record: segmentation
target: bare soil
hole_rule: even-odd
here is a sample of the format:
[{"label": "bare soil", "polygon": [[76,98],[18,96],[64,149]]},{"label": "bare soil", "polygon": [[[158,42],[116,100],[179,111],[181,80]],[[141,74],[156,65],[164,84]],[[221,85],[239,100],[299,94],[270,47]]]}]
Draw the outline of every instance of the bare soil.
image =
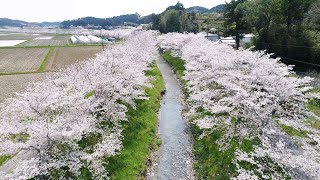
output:
[{"label": "bare soil", "polygon": [[0,72],[25,72],[36,71],[39,67],[45,58],[49,50],[48,48],[33,48],[29,49],[21,48],[1,48],[0,51]]},{"label": "bare soil", "polygon": [[50,58],[49,62],[47,66],[47,71],[55,71],[81,61],[87,60],[96,56],[96,54],[102,52],[102,47],[97,46],[94,46],[90,47],[67,47],[55,48],[55,49]]},{"label": "bare soil", "polygon": [[[37,36],[33,39],[32,39],[18,45],[19,46],[63,46],[68,45],[70,37],[72,36],[68,35],[42,35],[40,36]],[[47,37],[49,36],[53,38],[51,39],[40,39],[42,38],[40,37]],[[37,39],[35,38],[41,38]]]},{"label": "bare soil", "polygon": [[0,103],[4,101],[5,99],[14,97],[16,92],[22,92],[28,85],[30,83],[34,81],[38,81],[50,74],[46,73],[38,73],[36,74],[28,74],[14,75],[10,75],[0,76]]},{"label": "bare soil", "polygon": [[0,34],[0,40],[30,40],[34,38],[40,36],[38,35],[29,34],[23,33],[14,33],[0,32],[1,36]]}]

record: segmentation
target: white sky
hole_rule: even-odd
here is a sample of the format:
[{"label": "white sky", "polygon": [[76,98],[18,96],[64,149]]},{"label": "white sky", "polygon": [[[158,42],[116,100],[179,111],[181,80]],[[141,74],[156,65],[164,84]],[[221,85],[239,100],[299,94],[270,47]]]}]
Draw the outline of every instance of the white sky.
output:
[{"label": "white sky", "polygon": [[[138,12],[141,15],[147,15],[153,13],[162,13],[168,6],[176,4],[178,0],[1,0],[0,13],[0,17],[6,17],[6,18],[22,20],[31,22],[54,21],[60,21],[89,16],[104,18],[125,14],[130,14]],[[225,0],[179,0],[187,8],[193,6],[202,6],[207,8],[211,8],[217,5],[225,2]]]}]

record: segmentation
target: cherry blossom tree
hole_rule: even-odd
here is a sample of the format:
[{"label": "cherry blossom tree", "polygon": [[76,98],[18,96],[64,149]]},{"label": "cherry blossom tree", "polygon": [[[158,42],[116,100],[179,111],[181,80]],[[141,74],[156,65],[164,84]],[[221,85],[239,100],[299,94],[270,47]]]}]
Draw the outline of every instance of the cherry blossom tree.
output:
[{"label": "cherry blossom tree", "polygon": [[112,46],[95,58],[63,70],[41,81],[29,86],[25,92],[18,94],[16,98],[10,99],[0,105],[0,155],[28,154],[16,166],[10,173],[0,171],[0,177],[6,179],[29,179],[35,177],[44,179],[54,172],[61,172],[66,171],[75,176],[80,175],[81,168],[87,168],[92,174],[95,179],[108,179],[107,171],[104,167],[104,157],[111,156],[117,153],[121,148],[122,131],[121,122],[128,120],[126,114],[129,105],[135,108],[135,99],[146,99],[144,88],[150,86],[149,79],[144,74],[152,60],[157,57],[156,41],[154,32],[137,32],[121,44]]},{"label": "cherry blossom tree", "polygon": [[59,29],[61,28],[56,29],[36,28],[23,28],[25,29],[17,28],[13,28],[9,29],[4,29],[4,31],[9,32],[29,33],[44,34],[54,34],[83,35],[91,35],[108,37],[112,37],[122,39],[127,39],[131,37],[134,33],[138,31],[142,31],[142,29],[140,28],[121,29],[109,30],[103,30],[105,29],[99,30],[95,30],[82,28],[68,29]]},{"label": "cherry blossom tree", "polygon": [[[294,177],[315,179],[320,173],[320,165],[318,161],[318,152],[314,146],[310,145],[309,141],[319,141],[319,131],[306,124],[305,120],[310,114],[306,108],[306,102],[311,96],[306,92],[311,89],[310,84],[312,79],[308,77],[300,78],[292,71],[292,66],[287,66],[278,59],[270,58],[270,54],[241,49],[237,51],[226,45],[210,41],[198,35],[171,33],[158,37],[158,45],[165,51],[172,51],[173,55],[181,57],[185,62],[186,69],[184,78],[187,82],[187,87],[189,94],[187,99],[188,109],[186,117],[191,120],[207,133],[224,130],[224,135],[218,142],[222,151],[228,149],[232,139],[242,140],[260,138],[261,144],[251,153],[243,152],[239,149],[234,162],[237,166],[239,175],[236,179],[257,179],[255,173],[242,169],[237,162],[245,161],[259,166],[259,171],[266,179],[271,178],[280,179],[285,177],[277,172],[273,171],[273,178],[261,173],[271,165],[257,161],[266,158],[270,158],[274,161],[280,163],[283,169],[288,169],[287,173]],[[306,138],[289,137],[281,129],[278,124],[289,126],[300,131],[306,132]],[[297,141],[302,144],[301,148],[295,145]]]}]

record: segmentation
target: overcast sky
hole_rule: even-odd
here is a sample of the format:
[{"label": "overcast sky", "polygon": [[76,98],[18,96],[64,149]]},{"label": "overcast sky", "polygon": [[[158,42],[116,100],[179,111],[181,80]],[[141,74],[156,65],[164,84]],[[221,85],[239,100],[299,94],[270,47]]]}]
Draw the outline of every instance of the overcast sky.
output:
[{"label": "overcast sky", "polygon": [[[176,4],[178,0],[49,0],[1,0],[0,13],[0,17],[23,20],[31,22],[54,21],[60,21],[89,16],[104,18],[125,14],[130,14],[138,12],[141,15],[147,15],[153,13],[160,13],[165,10],[168,6]],[[185,7],[198,6],[202,6],[207,8],[211,8],[217,5],[225,2],[225,0],[180,0],[180,2],[184,4]]]}]

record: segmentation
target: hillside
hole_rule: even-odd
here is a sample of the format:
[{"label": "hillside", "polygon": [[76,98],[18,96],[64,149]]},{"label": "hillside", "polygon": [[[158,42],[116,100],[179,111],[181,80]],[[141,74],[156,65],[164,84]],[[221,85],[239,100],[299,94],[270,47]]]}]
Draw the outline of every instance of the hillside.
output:
[{"label": "hillside", "polygon": [[139,14],[138,13],[134,14],[130,14],[118,16],[116,16],[109,18],[104,18],[86,17],[73,20],[64,21],[60,24],[65,27],[76,26],[84,26],[91,25],[104,27],[115,26],[128,25],[132,25],[141,24],[141,18]]},{"label": "hillside", "polygon": [[18,20],[14,20],[7,18],[0,18],[0,27],[8,26],[13,27],[30,26],[41,26],[39,27],[48,26],[59,26],[60,24],[60,22],[43,22],[39,23],[35,22],[29,22]]},{"label": "hillside", "polygon": [[208,11],[209,13],[218,12],[223,12],[224,10],[225,4],[221,4],[219,5],[218,5],[212,8]]},{"label": "hillside", "polygon": [[194,6],[186,9],[186,12],[191,13],[203,13],[201,14],[206,13],[222,12],[223,12],[225,4],[222,4],[218,5],[210,9],[208,9],[204,7],[198,6]]},{"label": "hillside", "polygon": [[[113,26],[118,26],[127,25],[134,26],[145,23],[154,23],[157,19],[157,14],[151,14],[147,16],[142,17],[137,13],[135,14],[129,14],[111,17],[111,18],[84,17],[76,19],[63,21],[64,22],[43,22],[39,23],[35,22],[28,22],[19,20],[15,20],[7,18],[0,18],[0,27],[6,27],[4,26],[15,27],[33,27],[54,26],[62,26],[67,28],[71,26],[100,26],[103,28],[107,28]],[[204,14],[218,12],[222,12],[224,8],[224,3],[214,7],[210,9],[204,8],[206,7],[196,6],[185,9],[186,13],[199,13]]]},{"label": "hillside", "polygon": [[6,18],[0,18],[0,26],[14,26],[12,27],[24,26],[28,24],[28,22],[17,20],[13,20]]},{"label": "hillside", "polygon": [[210,9],[208,9],[204,7],[199,6],[196,6],[188,8],[185,10],[189,13],[194,13],[192,12],[197,13],[205,13]]}]

